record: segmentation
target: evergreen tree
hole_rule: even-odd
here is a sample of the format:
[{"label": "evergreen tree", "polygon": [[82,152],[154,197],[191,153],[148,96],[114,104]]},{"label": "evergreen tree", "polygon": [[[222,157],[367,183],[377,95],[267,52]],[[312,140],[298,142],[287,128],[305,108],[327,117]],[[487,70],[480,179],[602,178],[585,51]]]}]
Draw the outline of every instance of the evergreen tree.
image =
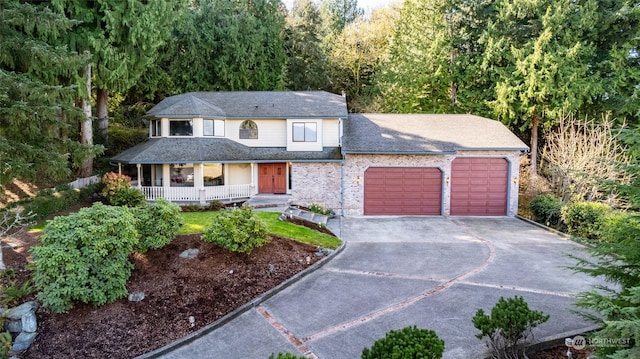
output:
[{"label": "evergreen tree", "polygon": [[53,12],[44,4],[36,5],[15,0],[0,0],[0,33],[2,37],[0,44],[0,185],[6,184],[15,178],[36,179],[44,181],[64,179],[71,174],[70,164],[75,168],[79,168],[85,159],[93,157],[101,148],[78,143],[80,124],[85,121],[83,115],[74,105],[75,98],[86,95],[77,85],[83,82],[83,71],[86,60],[62,46],[52,45],[61,37],[71,31],[76,23]]},{"label": "evergreen tree", "polygon": [[56,9],[70,18],[79,22],[74,31],[66,34],[65,42],[71,50],[81,53],[88,52],[91,57],[91,77],[95,88],[96,108],[100,141],[105,143],[108,126],[108,93],[125,92],[137,82],[148,67],[153,66],[158,56],[158,48],[163,45],[169,35],[168,29],[181,0],[156,0],[152,1],[136,0],[123,1],[117,0],[55,0],[51,2]]},{"label": "evergreen tree", "polygon": [[379,100],[382,110],[388,112],[410,113],[415,112],[445,113],[453,111],[451,91],[453,85],[452,66],[452,57],[453,49],[451,23],[447,16],[447,3],[436,0],[406,0],[400,9],[388,60],[382,66],[377,85],[380,93]]},{"label": "evergreen tree", "polygon": [[279,1],[272,0],[240,1],[214,0],[202,0],[195,7],[187,10],[178,21],[170,39],[162,50],[163,54],[154,85],[146,89],[146,93],[154,93],[153,97],[162,97],[162,94],[172,94],[194,91],[278,90],[284,88],[286,73],[286,52],[283,34],[286,12]]},{"label": "evergreen tree", "polygon": [[495,81],[495,98],[488,103],[497,116],[506,124],[530,132],[531,164],[530,170],[532,179],[537,174],[538,140],[538,128],[551,126],[566,112],[578,111],[597,94],[603,92],[598,78],[591,70],[595,51],[594,46],[585,40],[596,25],[597,15],[593,1],[579,2],[567,0],[545,0],[539,1],[517,0],[496,2],[497,15],[489,24],[481,39],[485,47],[483,67],[487,68],[488,75]]},{"label": "evergreen tree", "polygon": [[287,51],[287,89],[292,90],[314,90],[325,89],[329,86],[328,59],[322,46],[322,18],[318,7],[312,0],[296,0],[286,20],[285,39]]},{"label": "evergreen tree", "polygon": [[326,21],[329,32],[334,34],[339,33],[349,24],[355,21],[359,17],[364,16],[364,10],[358,6],[358,0],[324,0],[322,7],[322,11]]}]

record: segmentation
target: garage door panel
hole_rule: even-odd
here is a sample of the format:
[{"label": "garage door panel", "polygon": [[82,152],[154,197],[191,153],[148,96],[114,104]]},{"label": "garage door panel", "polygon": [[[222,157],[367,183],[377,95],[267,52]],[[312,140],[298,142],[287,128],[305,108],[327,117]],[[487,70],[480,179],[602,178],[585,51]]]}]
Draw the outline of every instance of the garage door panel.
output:
[{"label": "garage door panel", "polygon": [[502,158],[456,158],[452,163],[451,188],[451,215],[506,215],[508,180],[508,162]]},{"label": "garage door panel", "polygon": [[379,215],[383,214],[394,215],[408,215],[441,214],[442,190],[442,172],[436,168],[395,168],[376,167],[365,170],[364,203],[364,215]]}]

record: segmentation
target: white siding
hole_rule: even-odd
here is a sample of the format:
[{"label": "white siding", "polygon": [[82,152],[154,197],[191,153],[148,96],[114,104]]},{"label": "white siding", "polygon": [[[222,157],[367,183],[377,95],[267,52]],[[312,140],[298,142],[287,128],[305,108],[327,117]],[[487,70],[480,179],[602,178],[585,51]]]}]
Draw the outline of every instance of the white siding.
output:
[{"label": "white siding", "polygon": [[338,119],[324,119],[322,126],[323,129],[322,134],[322,143],[324,147],[336,147],[340,145],[340,123]]},{"label": "white siding", "polygon": [[258,128],[258,139],[239,139],[239,133],[240,125],[245,120],[237,120],[226,120],[225,125],[226,138],[233,140],[249,147],[286,147],[286,121],[277,119],[253,119]]},{"label": "white siding", "polygon": [[251,184],[251,167],[250,163],[242,163],[240,164],[225,164],[225,185],[246,184]]}]

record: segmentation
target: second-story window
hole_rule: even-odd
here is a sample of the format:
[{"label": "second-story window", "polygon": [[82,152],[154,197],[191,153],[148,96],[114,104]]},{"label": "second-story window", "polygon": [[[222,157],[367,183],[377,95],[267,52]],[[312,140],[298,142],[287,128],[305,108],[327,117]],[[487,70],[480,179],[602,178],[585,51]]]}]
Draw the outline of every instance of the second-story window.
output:
[{"label": "second-story window", "polygon": [[193,136],[193,129],[192,120],[170,120],[169,136]]},{"label": "second-story window", "polygon": [[239,138],[242,139],[258,139],[258,129],[257,125],[254,121],[250,120],[246,120],[241,123],[239,131]]},{"label": "second-story window", "polygon": [[293,128],[293,142],[317,142],[317,123],[295,122],[292,124]]},{"label": "second-story window", "polygon": [[150,121],[151,131],[151,137],[158,137],[162,136],[162,121],[160,120],[152,120]]},{"label": "second-story window", "polygon": [[223,137],[225,134],[225,125],[224,120],[217,120],[205,119],[203,127],[203,136],[212,136]]}]

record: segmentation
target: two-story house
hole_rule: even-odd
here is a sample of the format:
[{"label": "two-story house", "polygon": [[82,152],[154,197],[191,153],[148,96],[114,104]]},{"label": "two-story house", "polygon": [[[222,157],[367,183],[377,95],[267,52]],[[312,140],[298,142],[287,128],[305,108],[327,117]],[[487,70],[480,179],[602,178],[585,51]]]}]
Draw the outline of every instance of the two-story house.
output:
[{"label": "two-story house", "polygon": [[150,200],[161,197],[172,201],[200,203],[250,198],[259,194],[289,194],[293,203],[305,205],[317,202],[345,215],[485,215],[512,216],[517,214],[519,158],[528,147],[498,121],[471,115],[387,114],[347,114],[346,97],[321,91],[283,92],[209,92],[189,93],[166,98],[147,113],[150,139],[112,158],[113,162],[137,166],[136,184]]},{"label": "two-story house", "polygon": [[[114,157],[112,161],[137,165],[137,185],[150,200],[160,197],[173,201],[201,203],[213,200],[232,200],[264,193],[291,194],[296,201],[308,202],[315,200],[335,208],[340,204],[341,137],[342,122],[348,116],[345,97],[321,91],[306,92],[208,92],[188,93],[166,98],[144,115],[150,122],[149,140]],[[317,198],[321,186],[323,193],[331,193],[330,197]]]}]

